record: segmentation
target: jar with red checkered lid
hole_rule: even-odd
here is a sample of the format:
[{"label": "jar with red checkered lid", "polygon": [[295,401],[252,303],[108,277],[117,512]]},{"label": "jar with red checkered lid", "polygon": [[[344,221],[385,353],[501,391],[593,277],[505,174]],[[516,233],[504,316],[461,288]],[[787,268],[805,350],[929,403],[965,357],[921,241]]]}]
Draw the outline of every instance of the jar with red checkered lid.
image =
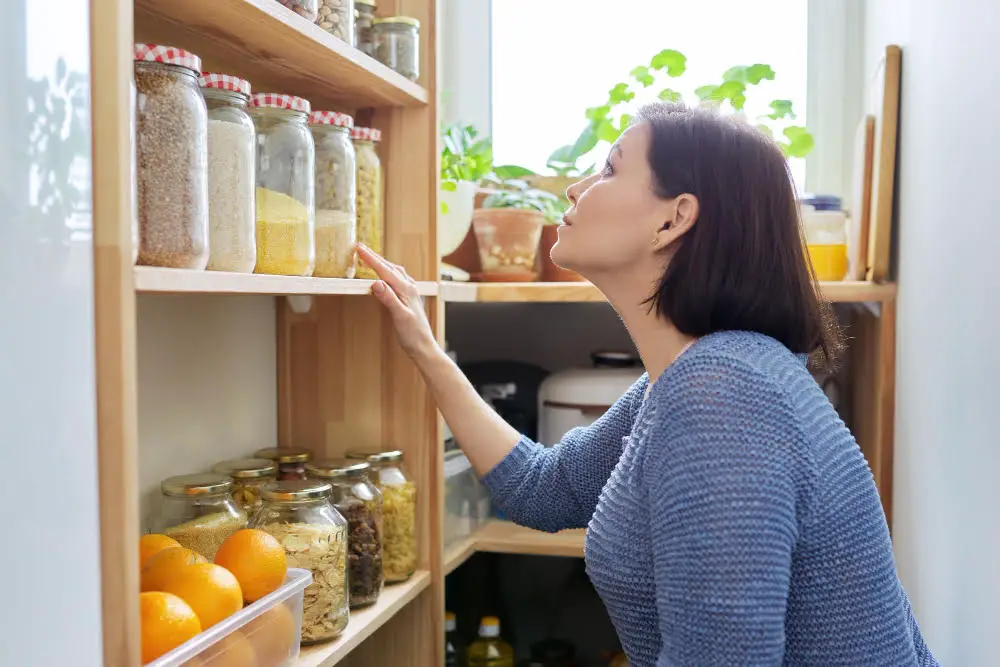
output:
[{"label": "jar with red checkered lid", "polygon": [[204,269],[209,259],[207,144],[207,109],[199,89],[200,58],[178,48],[149,44],[136,44],[134,50],[134,67],[136,90],[136,178],[139,227],[138,264],[191,269]]},{"label": "jar with red checkered lid", "polygon": [[199,80],[208,110],[208,159],[210,256],[207,269],[212,270],[246,273],[253,272],[256,262],[254,191],[255,185],[255,128],[248,112],[250,85],[246,80],[224,74],[204,73]]},{"label": "jar with red checkered lid", "polygon": [[[376,149],[376,144],[382,137],[379,129],[356,126],[351,133],[357,155],[357,215],[358,223],[357,240],[379,254],[384,254],[383,174],[381,162]],[[362,263],[357,267],[357,278],[376,279],[376,273]]]},{"label": "jar with red checkered lid", "polygon": [[295,96],[271,93],[259,93],[251,95],[251,113],[257,132],[256,171],[256,225],[257,257],[255,272],[280,275],[311,276],[315,261],[314,229],[315,225],[315,146],[307,121],[311,110],[309,101]]},{"label": "jar with red checkered lid", "polygon": [[310,117],[310,125],[316,148],[316,263],[314,275],[327,277],[354,278],[356,271],[356,152],[349,136],[354,122],[350,115],[329,111],[313,111]]}]

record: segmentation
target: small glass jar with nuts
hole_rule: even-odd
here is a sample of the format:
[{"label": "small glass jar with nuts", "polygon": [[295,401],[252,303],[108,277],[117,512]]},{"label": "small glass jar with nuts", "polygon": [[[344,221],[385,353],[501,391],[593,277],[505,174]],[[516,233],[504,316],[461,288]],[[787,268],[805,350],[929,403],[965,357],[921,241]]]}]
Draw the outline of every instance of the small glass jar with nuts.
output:
[{"label": "small glass jar with nuts", "polygon": [[277,477],[278,481],[293,480],[303,480],[307,478],[306,467],[312,457],[308,450],[300,449],[265,448],[254,452],[254,457],[268,459],[275,462],[278,468]]},{"label": "small glass jar with nuts", "polygon": [[271,460],[263,458],[245,458],[220,462],[213,467],[214,472],[228,476],[232,481],[232,498],[251,516],[262,506],[262,491],[265,486],[275,481],[277,477],[277,465]]},{"label": "small glass jar with nuts", "polygon": [[329,33],[348,44],[355,45],[355,0],[319,0],[318,7],[318,13],[315,23]]}]

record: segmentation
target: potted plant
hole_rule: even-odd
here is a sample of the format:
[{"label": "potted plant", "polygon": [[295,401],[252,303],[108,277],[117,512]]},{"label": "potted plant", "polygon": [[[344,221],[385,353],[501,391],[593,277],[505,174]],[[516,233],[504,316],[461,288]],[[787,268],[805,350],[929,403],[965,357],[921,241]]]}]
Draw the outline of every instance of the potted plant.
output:
[{"label": "potted plant", "polygon": [[[492,143],[489,137],[480,138],[478,131],[472,126],[459,123],[442,129],[443,145],[441,160],[441,186],[440,197],[441,209],[439,214],[437,235],[439,256],[443,258],[455,251],[467,236],[471,223],[475,197],[480,181],[492,171]],[[460,276],[461,269],[446,264],[442,265],[442,273]]]}]

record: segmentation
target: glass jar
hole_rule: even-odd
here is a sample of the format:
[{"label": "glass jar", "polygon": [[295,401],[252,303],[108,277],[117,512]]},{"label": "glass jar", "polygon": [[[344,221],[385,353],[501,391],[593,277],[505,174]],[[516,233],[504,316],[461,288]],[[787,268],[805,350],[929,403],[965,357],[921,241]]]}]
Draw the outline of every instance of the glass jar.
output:
[{"label": "glass jar", "polygon": [[131,158],[130,162],[131,210],[131,235],[132,253],[131,258],[133,265],[138,262],[140,237],[139,228],[139,214],[137,192],[138,188],[136,150],[136,110],[137,96],[134,73],[129,82],[130,104],[129,122],[130,126],[129,138],[130,144],[129,148]]},{"label": "glass jar", "polygon": [[375,483],[382,494],[383,506],[383,571],[386,584],[403,582],[410,578],[416,569],[417,555],[416,530],[416,484],[409,479],[402,465],[403,455],[401,451],[375,453],[353,452],[347,454],[348,459],[365,459],[371,465]]},{"label": "glass jar", "polygon": [[316,20],[318,16],[318,0],[277,0],[281,4],[307,20],[312,22]]},{"label": "glass jar", "polygon": [[349,607],[346,584],[347,522],[329,502],[330,484],[316,480],[278,481],[264,489],[264,506],[251,520],[250,527],[269,533],[285,547],[288,566],[311,570],[313,581],[305,590],[303,606],[301,640],[305,645],[334,639],[340,635],[348,623]]},{"label": "glass jar", "polygon": [[307,480],[306,466],[313,457],[308,450],[300,449],[266,448],[254,452],[254,458],[268,459],[277,463],[278,470],[277,477],[278,481],[295,480]]},{"label": "glass jar", "polygon": [[167,535],[185,547],[199,553],[211,562],[218,548],[231,535],[247,526],[247,514],[231,498],[232,484],[228,476],[215,473],[173,476],[161,482],[162,500],[158,511],[149,522],[149,531]]},{"label": "glass jar", "polygon": [[256,175],[256,211],[257,273],[298,276],[312,275],[315,259],[314,234],[314,144],[307,122],[310,106],[309,101],[293,96],[267,93],[253,95],[251,99],[251,113],[257,132]]},{"label": "glass jar", "polygon": [[228,476],[232,482],[231,496],[251,517],[261,507],[263,487],[277,480],[277,466],[274,461],[264,458],[245,458],[224,461],[217,464],[213,467],[213,472]]},{"label": "glass jar", "polygon": [[847,217],[841,206],[841,198],[830,195],[817,195],[804,198],[800,203],[800,213],[807,250],[808,258],[819,281],[837,281],[844,280],[848,272],[848,252]]},{"label": "glass jar", "polygon": [[[357,192],[357,241],[366,245],[378,254],[384,254],[383,177],[381,164],[375,145],[381,138],[381,131],[373,128],[355,127],[352,132],[357,158],[356,188]],[[357,266],[356,277],[370,279],[378,278],[373,270],[362,263]]]},{"label": "glass jar", "polygon": [[334,36],[349,44],[354,45],[355,16],[354,7],[355,0],[318,0],[318,13],[315,23]]},{"label": "glass jar", "polygon": [[366,461],[341,459],[311,463],[307,468],[310,477],[329,483],[332,487],[331,501],[348,523],[348,552],[347,561],[350,604],[351,609],[367,606],[377,601],[383,587],[382,536],[382,495],[368,477],[371,467]]},{"label": "glass jar", "polygon": [[374,56],[374,43],[371,30],[373,22],[376,18],[376,3],[372,0],[355,0],[355,46],[364,53],[370,56]]},{"label": "glass jar", "polygon": [[256,262],[254,190],[255,184],[255,129],[248,113],[250,85],[247,81],[230,75],[206,73],[201,76],[200,83],[208,111],[208,176],[209,198],[209,237],[210,253],[207,268],[211,270],[247,273],[253,272]]},{"label": "glass jar", "polygon": [[376,59],[408,79],[415,81],[419,78],[419,20],[404,16],[395,16],[373,20],[372,29],[374,48],[374,55]]},{"label": "glass jar", "polygon": [[316,260],[313,276],[343,278],[354,278],[356,271],[356,152],[350,137],[353,119],[350,115],[327,111],[315,111],[309,116],[316,152],[316,173],[315,194],[316,200],[315,229]]},{"label": "glass jar", "polygon": [[134,73],[137,92],[136,117],[137,204],[139,213],[139,238],[138,263],[144,265],[204,270],[209,257],[208,221],[207,110],[198,85],[201,62],[197,56],[176,48],[149,44],[136,44],[134,50]]}]

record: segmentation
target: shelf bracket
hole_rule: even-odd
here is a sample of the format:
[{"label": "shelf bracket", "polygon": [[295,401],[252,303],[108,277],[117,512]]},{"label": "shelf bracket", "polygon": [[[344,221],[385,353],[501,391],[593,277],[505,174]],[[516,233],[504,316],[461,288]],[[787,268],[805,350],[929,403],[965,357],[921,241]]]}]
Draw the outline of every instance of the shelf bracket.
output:
[{"label": "shelf bracket", "polygon": [[306,314],[310,312],[312,308],[314,299],[313,295],[287,295],[286,298],[291,309],[291,310],[297,314]]}]

